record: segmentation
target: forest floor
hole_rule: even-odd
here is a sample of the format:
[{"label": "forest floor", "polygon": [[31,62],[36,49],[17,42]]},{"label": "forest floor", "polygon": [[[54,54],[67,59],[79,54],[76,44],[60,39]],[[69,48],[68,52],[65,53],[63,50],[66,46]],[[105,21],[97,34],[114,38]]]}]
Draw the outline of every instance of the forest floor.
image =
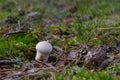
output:
[{"label": "forest floor", "polygon": [[[10,0],[0,0],[0,80],[119,80],[120,78],[120,1],[118,0],[71,0],[73,1],[67,0]],[[53,45],[53,50],[49,57],[48,61],[46,62],[39,61],[35,61],[36,49],[35,51],[35,46],[38,42],[47,40]]]}]

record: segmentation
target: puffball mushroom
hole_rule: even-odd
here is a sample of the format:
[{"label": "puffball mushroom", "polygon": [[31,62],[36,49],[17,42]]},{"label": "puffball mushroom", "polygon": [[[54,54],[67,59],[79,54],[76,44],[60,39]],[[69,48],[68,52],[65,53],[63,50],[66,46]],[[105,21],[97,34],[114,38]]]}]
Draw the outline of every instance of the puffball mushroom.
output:
[{"label": "puffball mushroom", "polygon": [[35,60],[40,61],[45,61],[46,63],[47,59],[48,61],[49,55],[52,51],[52,45],[47,41],[42,41],[36,44],[36,48],[37,54],[36,52]]}]

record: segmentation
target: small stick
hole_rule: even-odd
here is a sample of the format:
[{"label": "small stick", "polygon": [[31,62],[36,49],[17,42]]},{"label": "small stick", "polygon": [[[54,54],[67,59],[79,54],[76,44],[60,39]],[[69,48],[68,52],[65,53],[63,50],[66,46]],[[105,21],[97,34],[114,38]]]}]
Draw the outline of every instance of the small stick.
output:
[{"label": "small stick", "polygon": [[25,31],[19,30],[18,31],[10,32],[9,32],[4,35],[8,35],[20,33],[25,33]]},{"label": "small stick", "polygon": [[52,72],[50,72],[51,76],[52,76],[52,80],[56,80],[55,74]]},{"label": "small stick", "polygon": [[54,68],[56,68],[50,64],[40,61],[36,61],[39,63],[41,63],[49,67]]},{"label": "small stick", "polygon": [[18,62],[13,60],[0,60],[0,64],[1,66],[4,65],[9,65],[18,64],[22,64],[22,62]]},{"label": "small stick", "polygon": [[18,29],[19,31],[21,27],[20,23],[20,20],[18,20]]},{"label": "small stick", "polygon": [[102,29],[120,29],[120,27],[111,27],[107,28],[97,28],[101,30]]},{"label": "small stick", "polygon": [[52,65],[55,66],[56,65],[58,61],[63,55],[64,54],[60,54],[60,55],[57,59],[55,63]]},{"label": "small stick", "polygon": [[56,52],[61,53],[54,64],[52,65],[55,66],[56,65],[58,61],[63,55],[64,53],[65,55],[65,51],[62,49],[56,46],[53,46],[53,48],[55,51]]}]

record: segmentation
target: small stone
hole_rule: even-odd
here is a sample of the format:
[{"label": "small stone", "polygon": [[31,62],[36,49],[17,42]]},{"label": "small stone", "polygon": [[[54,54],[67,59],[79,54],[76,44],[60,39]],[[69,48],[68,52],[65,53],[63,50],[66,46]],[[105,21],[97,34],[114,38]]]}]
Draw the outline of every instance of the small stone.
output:
[{"label": "small stone", "polygon": [[30,73],[34,73],[36,71],[33,69],[29,70],[26,72]]},{"label": "small stone", "polygon": [[77,54],[77,53],[73,51],[71,52],[70,52],[69,56],[72,58],[76,58]]},{"label": "small stone", "polygon": [[38,12],[31,12],[27,14],[26,17],[28,19],[40,19],[41,14]]}]

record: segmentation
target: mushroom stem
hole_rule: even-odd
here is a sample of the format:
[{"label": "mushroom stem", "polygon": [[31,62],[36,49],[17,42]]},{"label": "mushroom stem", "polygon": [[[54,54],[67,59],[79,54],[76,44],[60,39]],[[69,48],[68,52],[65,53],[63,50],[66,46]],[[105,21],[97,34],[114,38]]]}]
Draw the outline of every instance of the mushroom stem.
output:
[{"label": "mushroom stem", "polygon": [[39,52],[37,52],[35,59],[36,60],[40,61],[38,60],[46,62],[48,60],[49,56],[49,54],[43,54]]},{"label": "mushroom stem", "polygon": [[40,52],[37,52],[35,58],[35,60],[42,60],[39,58],[43,58],[40,56],[42,56]]},{"label": "mushroom stem", "polygon": [[43,61],[46,62],[48,61],[49,55],[50,54],[45,54],[44,57]]}]

